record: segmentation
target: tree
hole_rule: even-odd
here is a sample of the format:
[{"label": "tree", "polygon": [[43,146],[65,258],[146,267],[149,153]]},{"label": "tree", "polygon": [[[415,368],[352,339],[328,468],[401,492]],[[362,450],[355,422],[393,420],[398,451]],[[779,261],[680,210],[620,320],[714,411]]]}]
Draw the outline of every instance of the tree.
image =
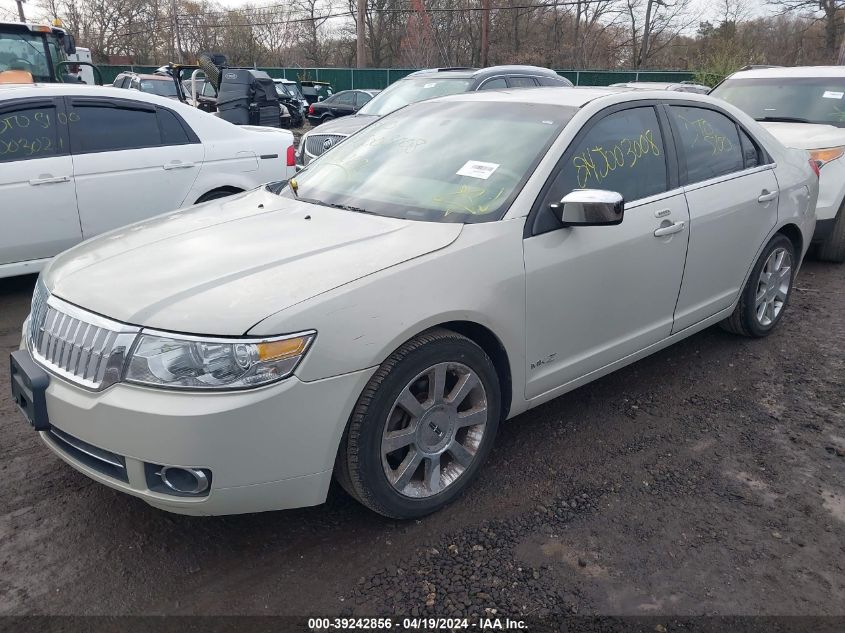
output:
[{"label": "tree", "polygon": [[824,45],[825,57],[829,63],[835,63],[840,57],[840,53],[837,49],[837,38],[840,31],[841,17],[841,12],[845,7],[845,0],[770,0],[770,5],[784,13],[806,15],[810,15],[824,22]]}]

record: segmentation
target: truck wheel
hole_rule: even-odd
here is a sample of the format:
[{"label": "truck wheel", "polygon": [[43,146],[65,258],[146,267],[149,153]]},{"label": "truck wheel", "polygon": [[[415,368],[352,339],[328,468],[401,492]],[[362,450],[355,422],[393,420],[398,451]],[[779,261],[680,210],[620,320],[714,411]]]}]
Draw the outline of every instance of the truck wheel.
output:
[{"label": "truck wheel", "polygon": [[480,347],[466,337],[445,329],[433,329],[404,344],[380,366],[359,398],[339,450],[336,471],[339,482],[350,494],[372,510],[389,517],[403,519],[423,516],[439,509],[459,496],[474,478],[493,444],[501,411],[501,399],[499,381],[492,361]]},{"label": "truck wheel", "polygon": [[840,209],[836,217],[833,228],[830,234],[818,248],[817,252],[818,258],[824,261],[836,263],[841,263],[845,262],[845,211]]},{"label": "truck wheel", "polygon": [[794,278],[796,257],[793,243],[784,234],[776,234],[764,249],[754,267],[733,313],[719,325],[733,333],[751,337],[765,337],[771,332],[780,320],[787,305],[791,292]]}]

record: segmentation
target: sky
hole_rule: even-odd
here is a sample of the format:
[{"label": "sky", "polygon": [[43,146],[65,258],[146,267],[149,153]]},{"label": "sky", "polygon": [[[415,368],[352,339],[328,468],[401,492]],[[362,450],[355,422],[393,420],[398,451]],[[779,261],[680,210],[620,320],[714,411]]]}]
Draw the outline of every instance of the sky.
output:
[{"label": "sky", "polygon": [[[692,6],[699,9],[701,13],[700,21],[709,20],[715,20],[719,14],[721,2],[712,0],[692,0]],[[12,20],[17,21],[17,7],[14,0],[0,0],[0,20]],[[228,7],[235,8],[250,3],[256,5],[269,4],[278,4],[278,0],[218,0],[219,4]],[[24,9],[27,19],[39,21],[41,17],[36,0],[25,0]],[[765,9],[765,0],[748,0],[752,14],[762,14]],[[495,1],[490,4],[496,5]]]}]

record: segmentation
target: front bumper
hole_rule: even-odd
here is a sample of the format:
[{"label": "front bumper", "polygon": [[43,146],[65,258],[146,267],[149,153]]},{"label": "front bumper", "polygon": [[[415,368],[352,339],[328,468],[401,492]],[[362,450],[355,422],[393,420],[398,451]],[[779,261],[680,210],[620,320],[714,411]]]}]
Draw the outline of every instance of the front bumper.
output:
[{"label": "front bumper", "polygon": [[[83,390],[53,374],[46,392],[46,404],[50,422],[62,434],[125,460],[125,475],[119,478],[93,466],[49,431],[40,432],[45,444],[71,466],[103,484],[138,497],[153,506],[176,513],[200,515],[216,515],[266,511],[320,504],[325,500],[340,438],[354,404],[375,369],[370,369],[307,383],[292,377],[269,387],[246,391],[208,394],[157,390],[119,383],[100,393]],[[178,466],[211,470],[211,487],[206,497],[184,497],[158,491],[150,483],[150,465]]]}]

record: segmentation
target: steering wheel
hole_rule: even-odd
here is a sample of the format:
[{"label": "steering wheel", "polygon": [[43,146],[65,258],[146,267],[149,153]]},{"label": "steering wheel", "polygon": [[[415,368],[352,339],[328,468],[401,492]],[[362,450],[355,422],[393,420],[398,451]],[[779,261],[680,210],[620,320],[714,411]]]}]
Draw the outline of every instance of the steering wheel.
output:
[{"label": "steering wheel", "polygon": [[30,71],[34,68],[34,64],[26,59],[20,58],[15,58],[8,65],[9,69],[12,69],[13,65],[18,62],[21,62],[27,66]]}]

